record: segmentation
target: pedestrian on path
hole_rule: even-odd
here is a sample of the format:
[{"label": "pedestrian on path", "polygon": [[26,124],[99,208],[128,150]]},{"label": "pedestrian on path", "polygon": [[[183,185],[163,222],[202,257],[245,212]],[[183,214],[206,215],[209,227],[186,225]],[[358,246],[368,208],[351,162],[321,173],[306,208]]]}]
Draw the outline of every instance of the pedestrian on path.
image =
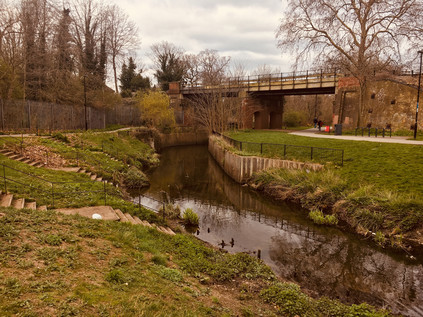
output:
[{"label": "pedestrian on path", "polygon": [[321,131],[321,126],[322,128],[323,123],[320,119],[318,122],[318,130]]},{"label": "pedestrian on path", "polygon": [[314,129],[315,128],[317,127],[317,123],[318,123],[317,117],[315,117],[313,121],[314,125]]}]

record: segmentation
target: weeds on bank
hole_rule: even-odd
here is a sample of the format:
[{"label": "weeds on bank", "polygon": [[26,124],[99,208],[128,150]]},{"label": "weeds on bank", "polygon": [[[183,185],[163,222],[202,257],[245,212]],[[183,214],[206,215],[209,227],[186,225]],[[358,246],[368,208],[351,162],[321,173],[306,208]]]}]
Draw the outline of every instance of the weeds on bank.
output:
[{"label": "weeds on bank", "polygon": [[[362,233],[370,231],[375,232],[380,231],[388,235],[399,235],[414,229],[423,222],[423,200],[412,194],[396,193],[386,190],[378,190],[373,186],[360,186],[356,188],[349,186],[335,170],[327,169],[322,171],[309,173],[299,170],[292,170],[277,169],[259,172],[251,182],[256,186],[267,191],[273,196],[278,195],[279,198],[293,199],[301,202],[303,206],[311,210],[310,217],[315,221],[319,222],[324,221],[320,212],[315,212],[315,209],[332,212],[337,219],[341,219]],[[335,222],[335,218],[330,220]]]},{"label": "weeds on bank", "polygon": [[313,299],[302,293],[298,285],[289,283],[276,283],[268,288],[263,290],[260,295],[265,301],[276,306],[279,314],[285,316],[311,316],[331,316],[335,317],[354,316],[373,316],[377,317],[392,316],[388,311],[379,311],[366,304],[347,306],[335,300],[331,300],[327,298]]},{"label": "weeds on bank", "polygon": [[[66,216],[50,211],[44,213],[28,210],[17,210],[10,208],[0,208],[7,216],[0,218],[0,314],[5,316],[25,314],[29,316],[46,315],[104,315],[121,316],[154,315],[194,316],[230,314],[235,315],[241,313],[245,316],[262,314],[288,316],[300,315],[309,316],[348,316],[340,313],[347,312],[354,316],[387,316],[366,305],[347,306],[328,299],[314,300],[303,294],[298,286],[291,284],[279,283],[270,269],[259,260],[246,254],[228,254],[208,247],[193,237],[185,235],[168,236],[150,228],[123,223],[92,220],[78,216]],[[233,291],[217,298],[220,288],[214,288],[216,283],[230,285]],[[262,289],[260,296],[242,285],[253,285]],[[229,302],[233,304],[228,307],[222,298],[233,297]],[[268,306],[263,301],[273,305]]]}]

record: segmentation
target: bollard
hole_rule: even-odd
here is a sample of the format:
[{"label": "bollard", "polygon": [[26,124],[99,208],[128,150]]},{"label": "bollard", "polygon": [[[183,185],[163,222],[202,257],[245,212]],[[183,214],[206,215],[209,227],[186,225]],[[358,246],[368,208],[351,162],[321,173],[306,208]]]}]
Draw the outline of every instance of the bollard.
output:
[{"label": "bollard", "polygon": [[378,128],[375,128],[375,136],[377,139],[378,133]]},{"label": "bollard", "polygon": [[383,128],[382,135],[384,139],[385,136],[385,128]]},{"label": "bollard", "polygon": [[261,259],[261,251],[262,250],[258,249],[257,254],[258,259]]}]

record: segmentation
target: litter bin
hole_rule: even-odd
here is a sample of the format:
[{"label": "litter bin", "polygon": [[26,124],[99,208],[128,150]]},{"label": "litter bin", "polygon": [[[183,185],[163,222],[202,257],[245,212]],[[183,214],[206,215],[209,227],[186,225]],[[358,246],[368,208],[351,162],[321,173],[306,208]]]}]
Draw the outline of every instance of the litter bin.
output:
[{"label": "litter bin", "polygon": [[335,135],[342,135],[342,124],[335,124]]}]

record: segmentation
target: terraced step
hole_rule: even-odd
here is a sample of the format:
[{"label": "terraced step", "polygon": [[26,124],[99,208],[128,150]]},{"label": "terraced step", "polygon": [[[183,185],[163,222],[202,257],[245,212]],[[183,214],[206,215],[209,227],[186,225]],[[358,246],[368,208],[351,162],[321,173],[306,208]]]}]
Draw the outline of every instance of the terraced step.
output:
[{"label": "terraced step", "polygon": [[126,217],[122,212],[120,209],[116,209],[114,210],[117,215],[120,218],[120,222],[129,222],[129,221]]},{"label": "terraced step", "polygon": [[17,209],[23,209],[25,204],[25,200],[24,198],[21,198],[17,199],[13,201],[12,202],[11,206]]},{"label": "terraced step", "polygon": [[134,221],[135,219],[136,224],[138,224],[142,225],[143,224],[139,217],[135,216],[133,216]]},{"label": "terraced step", "polygon": [[2,207],[10,207],[13,199],[13,194],[3,194],[1,198],[0,205]]},{"label": "terraced step", "polygon": [[35,210],[37,209],[36,202],[26,202],[24,206],[24,208],[28,209]]},{"label": "terraced step", "polygon": [[102,177],[99,177],[95,179],[97,182],[101,182],[102,181]]},{"label": "terraced step", "polygon": [[91,181],[92,180],[96,180],[97,176],[98,175],[94,174],[90,176]]},{"label": "terraced step", "polygon": [[42,206],[37,207],[37,210],[40,211],[47,211],[47,206],[44,205]]},{"label": "terraced step", "polygon": [[136,222],[132,216],[128,213],[126,213],[124,214],[129,221],[130,223],[135,224],[136,224]]}]

